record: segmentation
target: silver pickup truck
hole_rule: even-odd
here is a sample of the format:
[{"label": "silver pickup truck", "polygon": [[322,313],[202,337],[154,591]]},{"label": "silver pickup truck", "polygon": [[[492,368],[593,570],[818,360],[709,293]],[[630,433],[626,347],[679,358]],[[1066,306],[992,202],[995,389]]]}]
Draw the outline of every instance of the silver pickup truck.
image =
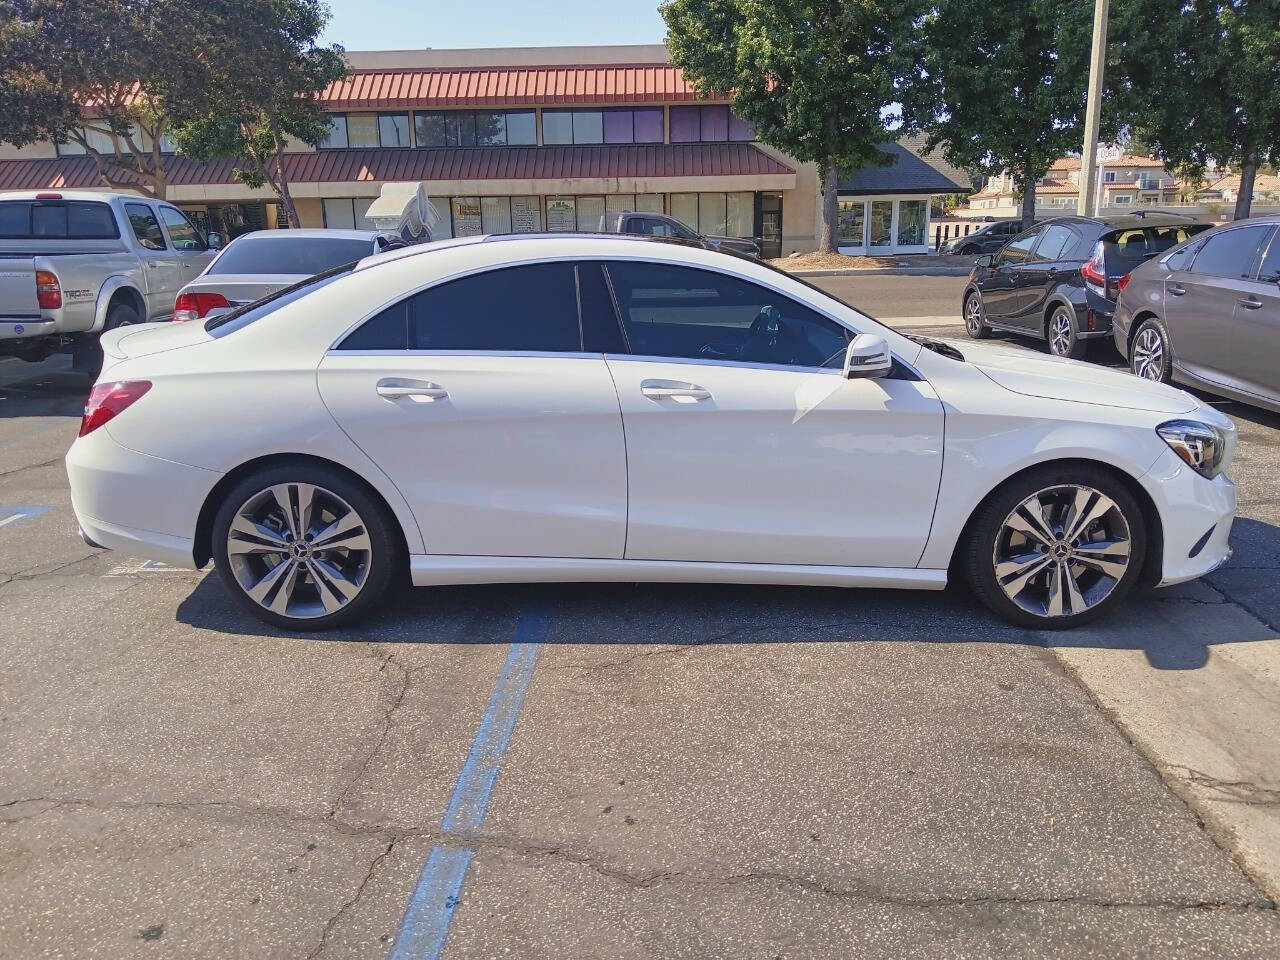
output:
[{"label": "silver pickup truck", "polygon": [[170,204],[133,195],[83,191],[0,192],[0,354],[38,362],[57,350],[72,349],[75,367],[95,374],[101,359],[97,338],[103,331],[122,325],[171,318],[178,290],[203,270],[217,252],[180,210]]}]

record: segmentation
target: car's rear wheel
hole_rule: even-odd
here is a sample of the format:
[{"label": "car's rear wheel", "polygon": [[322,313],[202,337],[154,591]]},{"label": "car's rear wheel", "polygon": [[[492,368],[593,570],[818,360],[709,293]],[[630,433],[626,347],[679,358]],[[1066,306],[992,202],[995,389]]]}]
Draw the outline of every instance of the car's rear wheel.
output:
[{"label": "car's rear wheel", "polygon": [[1036,629],[1064,629],[1092,620],[1123,600],[1140,578],[1146,546],[1146,523],[1135,498],[1121,482],[1101,468],[1079,465],[1041,468],[1015,479],[995,493],[972,519],[960,556],[975,594],[994,612],[1015,625]]},{"label": "car's rear wheel", "polygon": [[965,255],[977,255],[981,253],[981,249],[975,245],[969,245],[962,248],[960,252]]},{"label": "car's rear wheel", "polygon": [[1046,330],[1050,352],[1059,357],[1078,359],[1083,357],[1086,351],[1087,343],[1079,338],[1076,328],[1074,311],[1062,305],[1054,309],[1048,322]]},{"label": "car's rear wheel", "polygon": [[352,622],[368,612],[385,595],[402,556],[386,508],[360,484],[336,470],[317,465],[301,464],[268,468],[245,479],[228,493],[214,520],[212,541],[216,568],[233,597],[249,612],[272,625],[294,630],[318,630]]},{"label": "car's rear wheel", "polygon": [[[133,306],[124,302],[118,302],[111,306],[103,326],[102,333],[124,326],[133,325],[141,322],[141,317]],[[90,334],[84,342],[86,354],[85,369],[92,380],[96,381],[102,370],[104,358],[99,336]]]},{"label": "car's rear wheel", "polygon": [[976,291],[971,291],[964,300],[964,317],[966,333],[973,339],[984,339],[990,336],[991,330],[985,323],[981,295]]},{"label": "car's rear wheel", "polygon": [[1172,359],[1167,334],[1160,321],[1154,318],[1150,318],[1140,325],[1134,337],[1130,353],[1130,369],[1137,376],[1156,382],[1170,382]]}]

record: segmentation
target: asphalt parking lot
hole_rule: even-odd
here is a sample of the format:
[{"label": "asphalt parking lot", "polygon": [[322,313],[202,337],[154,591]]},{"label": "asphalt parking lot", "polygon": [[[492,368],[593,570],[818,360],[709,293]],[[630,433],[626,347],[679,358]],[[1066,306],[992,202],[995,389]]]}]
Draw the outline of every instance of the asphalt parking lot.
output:
[{"label": "asphalt parking lot", "polygon": [[[587,957],[1277,957],[1280,946],[1280,417],[1226,403],[1242,434],[1234,474],[1242,500],[1231,563],[1204,581],[1136,598],[1114,618],[1072,634],[1028,633],[997,622],[959,588],[938,594],[765,587],[594,585],[440,588],[408,592],[363,628],[318,637],[273,633],[232,606],[212,572],[181,572],[87,547],[77,538],[61,459],[74,436],[87,384],[58,358],[38,367],[0,360],[0,885],[0,957],[429,957]],[[817,281],[881,317],[918,317],[920,332],[961,332],[932,320],[956,315],[963,279],[877,277]]]}]

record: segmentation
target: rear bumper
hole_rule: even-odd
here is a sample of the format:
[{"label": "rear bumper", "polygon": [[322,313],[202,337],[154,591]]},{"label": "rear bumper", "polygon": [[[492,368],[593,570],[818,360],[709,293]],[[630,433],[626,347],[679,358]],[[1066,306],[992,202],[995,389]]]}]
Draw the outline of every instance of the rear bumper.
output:
[{"label": "rear bumper", "polygon": [[183,568],[194,568],[193,546],[197,519],[205,499],[221,475],[215,472],[138,453],[115,443],[106,425],[75,441],[65,460],[75,515],[83,538],[96,545]]},{"label": "rear bumper", "polygon": [[1191,580],[1209,573],[1229,560],[1232,552],[1229,539],[1237,507],[1236,491],[1232,482],[1223,474],[1209,481],[1186,466],[1172,451],[1165,452],[1142,481],[1157,505],[1163,526],[1163,548],[1161,574],[1158,585],[1166,586]]},{"label": "rear bumper", "polygon": [[7,318],[0,317],[0,340],[32,338],[53,335],[58,332],[56,322],[51,320]]}]

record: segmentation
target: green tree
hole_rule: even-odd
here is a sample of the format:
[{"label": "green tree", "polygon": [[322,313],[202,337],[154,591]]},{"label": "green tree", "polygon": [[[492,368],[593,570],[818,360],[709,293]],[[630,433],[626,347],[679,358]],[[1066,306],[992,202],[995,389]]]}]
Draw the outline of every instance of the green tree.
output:
[{"label": "green tree", "polygon": [[20,146],[39,141],[77,143],[94,162],[103,185],[165,197],[167,180],[161,142],[167,130],[174,102],[200,94],[205,76],[202,59],[188,50],[201,47],[199,35],[174,27],[191,19],[186,6],[174,0],[0,0],[0,140]]},{"label": "green tree", "polygon": [[330,84],[348,73],[341,46],[318,46],[317,39],[329,17],[328,8],[316,0],[208,0],[202,15],[224,25],[224,32],[215,45],[215,76],[207,97],[180,113],[172,134],[181,152],[204,162],[223,156],[236,159],[235,177],[253,189],[267,184],[277,197],[291,226],[301,226],[291,192],[284,154],[292,139],[315,147],[328,133],[330,122],[317,97]]},{"label": "green tree", "polygon": [[1054,161],[1082,144],[1093,4],[1076,0],[936,0],[917,34],[917,68],[903,100],[908,126],[927,133],[927,149],[941,148],[948,161],[965,168],[977,168],[989,176],[1008,171],[1022,200],[1022,223],[1028,227],[1035,218],[1035,187]]},{"label": "green tree", "polygon": [[1163,0],[1124,0],[1114,9],[1112,24],[1124,105],[1134,131],[1167,165],[1202,172],[1210,162],[1240,167],[1241,183],[1235,207],[1235,219],[1249,216],[1257,168],[1280,164],[1280,0],[1184,0],[1176,4]]},{"label": "green tree", "polygon": [[837,250],[837,182],[839,172],[889,161],[878,145],[890,138],[891,114],[900,98],[900,82],[910,68],[907,48],[910,31],[924,5],[913,0],[671,0],[660,7],[668,28],[667,42],[672,61],[702,96],[730,95],[737,114],[754,125],[759,140],[819,169],[823,189],[821,250]]}]

